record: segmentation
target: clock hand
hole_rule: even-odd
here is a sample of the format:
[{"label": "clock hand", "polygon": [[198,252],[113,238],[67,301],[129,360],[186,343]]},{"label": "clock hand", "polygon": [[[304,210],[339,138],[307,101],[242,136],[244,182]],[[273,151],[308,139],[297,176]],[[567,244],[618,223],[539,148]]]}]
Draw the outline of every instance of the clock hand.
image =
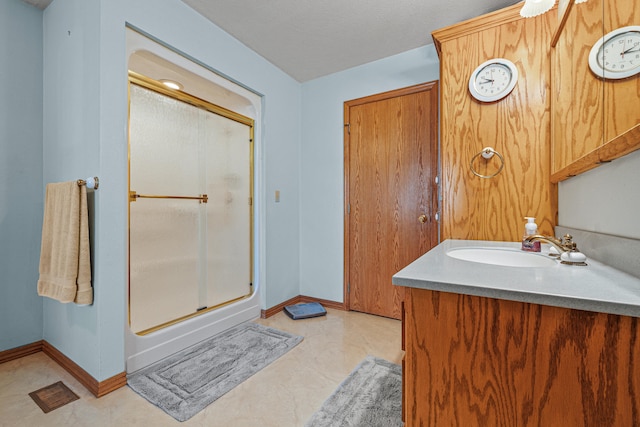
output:
[{"label": "clock hand", "polygon": [[[621,55],[624,56],[624,54],[636,52],[640,52],[640,46],[632,46],[632,47],[622,52]],[[635,47],[637,47],[639,48],[634,50]]]},{"label": "clock hand", "polygon": [[627,39],[624,39],[623,44],[623,51],[620,53],[621,59],[625,60],[624,59],[624,55],[627,53],[635,52],[633,49],[639,45],[637,44],[632,45],[629,49],[625,49],[627,43]]}]

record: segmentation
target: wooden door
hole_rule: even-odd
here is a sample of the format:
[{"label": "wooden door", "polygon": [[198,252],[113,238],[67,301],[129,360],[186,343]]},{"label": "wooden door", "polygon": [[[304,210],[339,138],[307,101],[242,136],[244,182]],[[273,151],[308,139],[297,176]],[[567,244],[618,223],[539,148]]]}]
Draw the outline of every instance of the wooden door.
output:
[{"label": "wooden door", "polygon": [[437,174],[437,81],[345,102],[345,302],[348,309],[400,319],[403,289],[393,285],[391,276],[437,244],[437,186],[435,182]]}]

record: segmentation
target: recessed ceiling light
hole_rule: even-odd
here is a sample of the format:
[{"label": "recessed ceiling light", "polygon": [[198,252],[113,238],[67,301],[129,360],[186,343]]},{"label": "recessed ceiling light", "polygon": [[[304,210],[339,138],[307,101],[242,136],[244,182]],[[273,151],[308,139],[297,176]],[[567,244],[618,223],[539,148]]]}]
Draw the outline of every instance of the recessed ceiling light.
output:
[{"label": "recessed ceiling light", "polygon": [[183,85],[175,81],[166,79],[161,79],[160,82],[167,87],[174,90],[181,90],[183,89]]}]

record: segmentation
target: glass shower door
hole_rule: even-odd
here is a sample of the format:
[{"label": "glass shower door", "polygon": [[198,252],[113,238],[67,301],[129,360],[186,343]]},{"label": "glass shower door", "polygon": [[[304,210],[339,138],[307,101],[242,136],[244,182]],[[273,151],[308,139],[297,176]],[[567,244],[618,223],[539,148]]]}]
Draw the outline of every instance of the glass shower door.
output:
[{"label": "glass shower door", "polygon": [[246,288],[234,286],[230,283],[251,283],[251,256],[251,234],[251,223],[252,199],[247,191],[251,186],[252,177],[248,167],[251,163],[252,144],[247,135],[247,126],[220,116],[210,115],[207,119],[207,132],[217,143],[213,144],[215,148],[208,151],[206,159],[207,183],[206,189],[210,199],[207,209],[207,277],[207,306],[211,307],[246,295]]},{"label": "glass shower door", "polygon": [[135,333],[143,334],[192,316],[197,313],[251,294],[251,199],[252,161],[251,126],[156,91],[150,82],[150,88],[130,83],[130,158],[129,265],[129,316],[131,328]]}]

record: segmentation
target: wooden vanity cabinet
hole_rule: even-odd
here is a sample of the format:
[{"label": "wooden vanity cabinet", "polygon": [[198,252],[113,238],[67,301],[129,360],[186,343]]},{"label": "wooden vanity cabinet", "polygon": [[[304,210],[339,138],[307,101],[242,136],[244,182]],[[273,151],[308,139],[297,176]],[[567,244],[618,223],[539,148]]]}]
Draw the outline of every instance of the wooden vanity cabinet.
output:
[{"label": "wooden vanity cabinet", "polygon": [[422,426],[593,426],[640,426],[640,332],[637,318],[489,298],[406,287],[403,329],[405,340],[405,357],[403,361],[403,379],[405,427]]}]

